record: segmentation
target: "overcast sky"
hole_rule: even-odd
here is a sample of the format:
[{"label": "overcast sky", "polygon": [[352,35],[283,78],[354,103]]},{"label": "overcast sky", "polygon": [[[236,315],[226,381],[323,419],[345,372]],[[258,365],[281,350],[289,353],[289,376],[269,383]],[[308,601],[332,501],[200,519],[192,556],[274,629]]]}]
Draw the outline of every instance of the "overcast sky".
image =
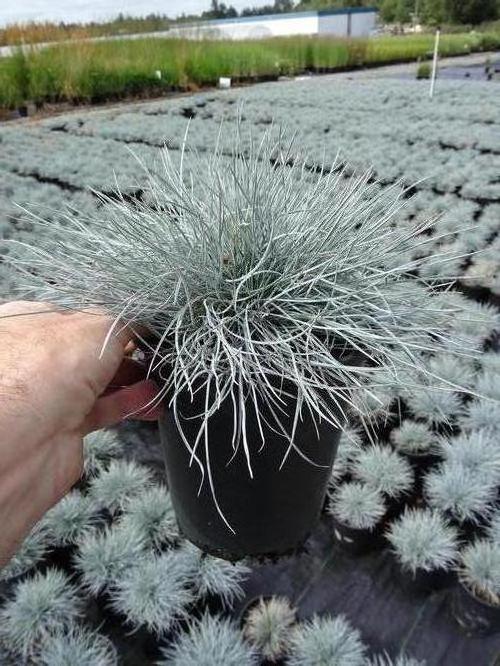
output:
[{"label": "overcast sky", "polygon": [[[16,22],[51,20],[72,22],[98,20],[116,16],[119,12],[135,16],[140,16],[152,13],[166,14],[173,17],[185,13],[198,13],[210,7],[210,0],[0,0],[0,25]],[[239,9],[249,6],[258,6],[266,4],[270,4],[270,0],[226,0],[226,4],[230,4]]]}]

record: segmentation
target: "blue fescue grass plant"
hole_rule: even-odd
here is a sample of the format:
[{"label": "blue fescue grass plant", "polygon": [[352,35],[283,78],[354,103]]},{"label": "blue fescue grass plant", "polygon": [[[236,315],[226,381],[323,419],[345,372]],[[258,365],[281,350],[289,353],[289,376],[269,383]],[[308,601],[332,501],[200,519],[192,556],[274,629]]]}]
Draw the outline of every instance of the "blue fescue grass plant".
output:
[{"label": "blue fescue grass plant", "polygon": [[135,565],[129,568],[116,578],[110,594],[114,609],[123,614],[134,630],[142,626],[159,635],[166,633],[182,619],[187,617],[189,606],[195,599],[193,591],[193,581],[195,573],[192,559],[179,550],[172,550],[157,556],[143,557],[138,559]]},{"label": "blue fescue grass plant", "polygon": [[476,370],[472,359],[460,358],[455,355],[448,353],[441,353],[430,358],[428,362],[428,367],[430,372],[444,381],[455,387],[460,391],[467,387],[471,387],[475,380]]},{"label": "blue fescue grass plant", "polygon": [[231,607],[237,599],[241,599],[244,595],[242,584],[245,579],[249,577],[252,569],[241,563],[233,563],[208,555],[203,555],[200,558],[195,580],[196,591],[199,597],[204,598],[210,595],[217,596],[221,601],[225,607]]},{"label": "blue fescue grass plant", "polygon": [[392,523],[387,533],[387,537],[402,567],[414,574],[418,571],[448,570],[456,561],[458,554],[458,533],[437,511],[425,510],[406,509],[404,514],[398,519]]},{"label": "blue fescue grass plant", "polygon": [[155,485],[138,496],[127,499],[123,505],[124,513],[119,522],[121,528],[132,531],[139,534],[146,546],[158,550],[166,544],[176,542],[180,537],[170,495],[164,487]]},{"label": "blue fescue grass plant", "polygon": [[81,538],[99,522],[98,509],[95,503],[88,497],[83,495],[79,491],[75,490],[66,496],[45,515],[41,522],[41,526],[48,534],[51,544],[57,547],[71,545]]},{"label": "blue fescue grass plant", "polygon": [[469,402],[465,412],[458,420],[458,424],[462,429],[469,430],[476,430],[484,428],[500,431],[500,403],[496,403],[486,399],[480,399]]},{"label": "blue fescue grass plant", "polygon": [[193,620],[190,624],[188,630],[179,635],[173,644],[163,652],[164,658],[158,662],[159,666],[257,666],[258,660],[254,650],[244,639],[241,632],[231,620],[206,614],[199,620]]},{"label": "blue fescue grass plant", "polygon": [[50,537],[46,530],[39,523],[31,531],[25,539],[7,565],[0,569],[0,581],[10,580],[26,573],[36,566],[48,553],[50,546]]},{"label": "blue fescue grass plant", "polygon": [[110,461],[114,458],[120,456],[123,452],[123,444],[117,435],[111,431],[107,430],[102,430],[88,434],[84,439],[84,472],[87,477],[95,476],[108,466]]},{"label": "blue fescue grass plant", "polygon": [[414,416],[425,421],[432,425],[453,423],[463,410],[460,398],[452,389],[445,385],[440,387],[433,387],[417,388],[407,394],[406,399],[409,408]]},{"label": "blue fescue grass plant", "polygon": [[373,530],[385,514],[386,508],[382,495],[377,490],[359,482],[347,482],[340,485],[334,493],[329,509],[330,513],[342,524],[354,529],[358,529]]},{"label": "blue fescue grass plant", "polygon": [[461,434],[453,438],[440,440],[440,451],[447,465],[462,466],[487,484],[492,485],[500,485],[500,448],[498,442],[498,435],[490,430],[482,429]]},{"label": "blue fescue grass plant", "polygon": [[484,540],[479,540],[465,548],[462,553],[459,576],[464,585],[479,599],[495,606],[500,606],[500,544],[492,541]]},{"label": "blue fescue grass plant", "polygon": [[251,572],[250,568],[241,562],[234,563],[206,554],[191,542],[184,542],[178,552],[185,562],[189,562],[193,572],[192,585],[197,600],[206,600],[211,596],[217,596],[225,608],[230,608],[236,600],[241,599],[244,595],[242,584]]},{"label": "blue fescue grass plant", "polygon": [[[31,219],[41,232],[35,244],[14,246],[7,259],[23,274],[25,295],[73,309],[103,307],[116,318],[110,336],[126,323],[143,332],[143,344],[150,347],[151,372],[162,379],[158,400],[166,394],[183,436],[178,401],[195,392],[203,397],[205,409],[196,441],[183,440],[217,502],[209,461],[208,422],[226,398],[234,404],[233,444],[246,458],[249,474],[253,475],[246,428],[248,410],[256,412],[260,433],[265,420],[289,442],[282,463],[295,448],[296,422],[305,411],[338,427],[343,425],[345,400],[378,384],[371,378],[380,366],[389,370],[396,388],[412,369],[424,372],[420,355],[457,338],[447,329],[460,318],[461,303],[448,308],[434,306],[437,289],[409,275],[417,264],[407,257],[437,239],[424,234],[431,222],[398,227],[394,221],[405,201],[400,185],[383,189],[366,174],[349,176],[336,164],[312,172],[295,147],[273,128],[258,140],[245,135],[238,123],[231,148],[222,147],[228,137],[225,128],[212,153],[198,154],[182,145],[180,160],[165,148],[159,165],[145,172],[144,201],[100,195],[102,205],[98,211],[77,215],[71,210],[59,212],[60,226],[33,212]],[[287,380],[291,383],[296,404],[293,429],[286,431],[282,414]],[[435,262],[447,259],[437,253]]]},{"label": "blue fescue grass plant", "polygon": [[390,436],[391,441],[398,452],[410,455],[417,455],[428,454],[433,452],[436,436],[426,423],[414,421],[409,419],[405,419],[398,428],[393,429]]},{"label": "blue fescue grass plant", "polygon": [[363,666],[365,662],[365,647],[362,642],[359,631],[353,628],[343,616],[332,617],[321,617],[315,616],[313,619],[298,626],[294,631],[292,635],[290,654],[287,664],[291,666],[322,666],[326,664],[330,666]]},{"label": "blue fescue grass plant", "polygon": [[484,353],[481,357],[481,364],[483,369],[490,372],[500,374],[500,353],[497,351],[490,351]]},{"label": "blue fescue grass plant", "polygon": [[468,300],[467,307],[460,319],[455,324],[455,328],[460,330],[463,334],[475,336],[482,338],[488,338],[494,333],[500,330],[500,314],[498,310],[495,306]]},{"label": "blue fescue grass plant", "polygon": [[494,401],[498,404],[500,401],[500,373],[486,369],[478,378],[476,385],[476,389],[479,394]]},{"label": "blue fescue grass plant", "polygon": [[10,650],[26,659],[40,643],[46,637],[52,632],[65,630],[69,624],[78,619],[83,614],[83,605],[76,589],[70,583],[68,577],[62,572],[54,569],[50,569],[44,573],[37,573],[32,577],[17,584],[14,589],[12,599],[8,600],[0,611],[0,636]]},{"label": "blue fescue grass plant", "polygon": [[36,648],[33,663],[39,666],[117,666],[118,660],[116,650],[111,641],[105,636],[77,624],[72,624],[65,631],[59,630],[50,634],[44,638]]},{"label": "blue fescue grass plant", "polygon": [[388,446],[382,445],[371,445],[360,453],[352,466],[352,476],[361,481],[370,488],[377,491],[390,498],[396,498],[410,491],[413,485],[414,475],[409,462]]},{"label": "blue fescue grass plant", "polygon": [[491,481],[487,482],[484,478],[462,464],[456,464],[447,463],[441,465],[426,476],[424,485],[426,496],[430,505],[435,508],[448,514],[458,521],[463,522],[479,523],[492,512],[497,495],[497,485]]},{"label": "blue fescue grass plant", "polygon": [[85,536],[78,544],[78,551],[75,557],[75,566],[81,577],[83,586],[92,594],[96,595],[105,589],[111,586],[144,556],[145,543],[140,532],[130,528],[122,528],[117,525],[102,531],[96,531]]},{"label": "blue fescue grass plant", "polygon": [[124,505],[134,497],[139,496],[152,486],[152,474],[148,468],[131,461],[113,460],[108,467],[92,480],[89,486],[88,495],[98,507],[104,508],[113,514],[123,509]]},{"label": "blue fescue grass plant", "polygon": [[293,632],[293,627],[296,621],[296,611],[291,605],[288,599],[279,597],[272,597],[268,599],[260,599],[257,604],[250,609],[245,619],[244,628],[244,634],[247,639],[264,659],[274,662],[285,657],[289,649],[291,636]]}]

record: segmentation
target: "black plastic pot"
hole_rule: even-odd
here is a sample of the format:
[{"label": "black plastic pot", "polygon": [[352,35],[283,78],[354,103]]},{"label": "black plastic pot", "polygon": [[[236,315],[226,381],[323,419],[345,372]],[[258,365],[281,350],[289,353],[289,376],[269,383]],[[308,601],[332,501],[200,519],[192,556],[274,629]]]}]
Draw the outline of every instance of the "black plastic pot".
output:
[{"label": "black plastic pot", "polygon": [[436,569],[431,571],[419,570],[412,572],[398,566],[400,583],[402,588],[412,595],[427,595],[433,592],[437,592],[450,586],[455,582],[456,578],[455,574],[453,570]]},{"label": "black plastic pot", "polygon": [[337,542],[341,545],[342,549],[354,556],[361,556],[383,548],[385,544],[382,531],[382,523],[378,524],[373,530],[352,528],[334,519],[334,535]]},{"label": "black plastic pot", "polygon": [[461,583],[457,587],[452,597],[451,604],[451,611],[454,618],[464,632],[470,636],[483,636],[495,633],[500,632],[500,606],[495,606],[479,599],[474,595]]},{"label": "black plastic pot", "polygon": [[[233,425],[233,404],[229,397],[208,421],[208,461],[203,439],[197,450],[206,472],[204,482],[200,489],[201,471],[196,463],[190,464],[190,455],[181,438],[171,409],[166,409],[160,421],[160,431],[166,465],[167,479],[180,530],[189,540],[205,551],[225,559],[236,560],[248,556],[273,556],[293,551],[303,543],[316,524],[324,502],[328,480],[336,453],[340,432],[325,421],[317,423],[319,438],[313,420],[305,409],[297,425],[295,437],[295,446],[313,462],[314,466],[292,449],[281,470],[280,465],[289,446],[287,439],[262,422],[265,444],[263,448],[254,406],[247,400],[246,430],[253,475],[251,479],[242,444],[235,456],[232,445]],[[190,444],[194,443],[199,430],[205,403],[204,391],[192,401],[186,396],[180,396],[179,413],[183,431]],[[296,400],[288,395],[282,423],[288,433],[292,432]],[[210,467],[214,492],[221,510],[234,532],[229,529],[218,512],[213,497],[207,473]],[[262,405],[261,413],[268,421],[270,416]],[[292,394],[293,388],[288,385],[287,392]]]},{"label": "black plastic pot", "polygon": [[414,472],[415,480],[415,491],[419,493],[423,490],[423,483],[425,476],[429,470],[443,460],[437,455],[432,453],[410,454],[405,453],[404,455],[410,463]]},{"label": "black plastic pot", "polygon": [[479,538],[484,535],[486,525],[484,520],[475,521],[467,520],[460,522],[452,519],[451,522],[457,526],[462,543],[471,543],[475,541]]},{"label": "black plastic pot", "polygon": [[393,498],[387,498],[386,501],[387,510],[383,520],[384,525],[387,526],[393,521],[403,514],[406,508],[407,507],[412,505],[417,497],[415,489],[411,489],[411,493],[405,493]]}]

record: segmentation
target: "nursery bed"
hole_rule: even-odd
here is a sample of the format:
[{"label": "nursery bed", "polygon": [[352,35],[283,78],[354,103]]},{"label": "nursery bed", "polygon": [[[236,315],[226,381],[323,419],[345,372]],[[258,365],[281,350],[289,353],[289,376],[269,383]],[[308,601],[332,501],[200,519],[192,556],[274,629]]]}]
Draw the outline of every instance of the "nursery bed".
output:
[{"label": "nursery bed", "polygon": [[[89,187],[112,192],[115,172],[123,192],[130,198],[142,198],[144,181],[132,151],[145,161],[154,160],[165,140],[178,160],[187,120],[191,118],[191,142],[201,153],[210,150],[222,120],[234,118],[241,100],[242,124],[251,126],[256,137],[271,126],[273,119],[298,135],[298,143],[304,147],[311,172],[324,160],[331,165],[337,154],[347,173],[372,167],[374,180],[386,187],[401,181],[407,188],[407,206],[398,216],[398,224],[410,224],[438,215],[433,251],[444,246],[454,255],[448,271],[456,276],[456,287],[472,300],[498,308],[500,295],[500,118],[497,86],[488,82],[440,80],[435,100],[428,100],[428,83],[358,74],[351,80],[344,76],[259,85],[247,89],[199,94],[187,97],[68,114],[44,120],[0,125],[0,238],[31,241],[37,230],[12,203],[31,203],[48,211],[68,204],[82,213],[95,210],[99,203]],[[358,630],[371,652],[396,654],[402,651],[426,661],[429,666],[491,666],[500,663],[500,634],[479,638],[465,637],[449,614],[451,588],[421,598],[403,588],[388,549],[353,559],[334,542],[332,519],[325,515],[301,554],[274,562],[252,563],[252,573],[244,583],[245,598],[235,606],[232,615],[238,619],[250,600],[260,595],[284,594],[297,606],[301,620],[318,613],[344,614]],[[147,465],[159,481],[163,478],[163,464],[155,427],[125,424],[120,431],[126,444],[125,457]],[[117,643],[125,665],[153,664],[158,657],[155,641],[142,632],[132,635],[113,618],[108,618],[102,628]],[[0,296],[11,296],[14,284],[0,262]],[[96,624],[105,617],[99,600],[89,607]],[[497,348],[497,338],[489,332],[483,336],[487,348]],[[464,253],[482,251],[464,259]]]},{"label": "nursery bed", "polygon": [[[253,575],[244,583],[245,597],[235,607],[232,614],[239,620],[244,614],[247,606],[257,597],[276,595],[287,597],[297,606],[300,619],[310,618],[316,613],[344,614],[361,632],[371,651],[375,653],[385,651],[396,656],[401,651],[423,660],[430,666],[496,666],[500,663],[500,636],[480,637],[468,637],[460,630],[451,615],[450,602],[457,583],[453,582],[448,588],[428,595],[417,596],[405,587],[389,550],[385,549],[354,558],[341,549],[333,537],[331,518],[324,516],[300,554],[283,558],[275,562],[252,563]],[[126,454],[160,470],[162,462],[158,434],[154,426],[127,426],[121,430],[127,445]],[[122,639],[124,664],[131,666],[154,663],[150,644],[143,637]],[[117,628],[111,624],[112,635],[117,635]]]}]

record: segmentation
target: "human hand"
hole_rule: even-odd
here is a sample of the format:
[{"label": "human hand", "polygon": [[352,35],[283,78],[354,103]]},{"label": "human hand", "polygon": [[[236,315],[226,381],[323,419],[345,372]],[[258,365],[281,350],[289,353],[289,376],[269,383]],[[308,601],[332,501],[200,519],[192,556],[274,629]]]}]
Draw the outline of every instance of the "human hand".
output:
[{"label": "human hand", "polygon": [[112,335],[100,356],[104,341],[113,321],[109,316],[90,312],[72,313],[57,311],[47,304],[24,302],[12,302],[0,306],[0,568],[8,561],[29,531],[48,509],[60,500],[80,478],[83,468],[83,437],[90,432],[117,423],[133,412],[136,418],[155,420],[159,414],[159,408],[140,410],[155,398],[158,390],[151,381],[140,380],[140,367],[125,356],[126,347],[133,341],[133,334],[128,328]]}]

